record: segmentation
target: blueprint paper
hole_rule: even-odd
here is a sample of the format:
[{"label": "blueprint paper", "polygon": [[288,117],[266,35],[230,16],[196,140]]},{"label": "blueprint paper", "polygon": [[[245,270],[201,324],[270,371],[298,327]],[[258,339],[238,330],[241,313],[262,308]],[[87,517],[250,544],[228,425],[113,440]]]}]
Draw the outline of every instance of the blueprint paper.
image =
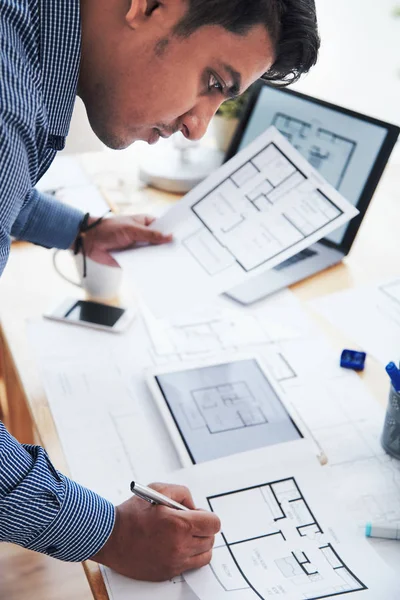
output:
[{"label": "blueprint paper", "polygon": [[147,329],[155,349],[159,356],[169,357],[179,355],[189,360],[214,353],[219,353],[225,349],[241,348],[251,345],[255,346],[287,340],[302,339],[301,320],[294,307],[298,307],[294,297],[287,289],[269,297],[266,306],[267,310],[257,312],[250,308],[241,310],[224,298],[217,298],[213,302],[198,309],[180,313],[180,315],[169,319],[157,319],[147,308],[143,306],[143,315]]},{"label": "blueprint paper", "polygon": [[332,597],[346,597],[375,600],[393,600],[398,597],[400,579],[378,556],[370,546],[367,540],[356,536],[352,524],[342,509],[338,515],[336,498],[330,489],[326,471],[320,468],[305,445],[300,449],[290,443],[273,450],[265,449],[237,459],[223,459],[194,467],[177,474],[178,481],[189,485],[193,491],[197,506],[205,506],[214,511],[221,519],[221,533],[216,536],[211,564],[199,570],[185,573],[186,580],[201,600],[258,600],[280,597],[289,600],[319,600]]},{"label": "blueprint paper", "polygon": [[345,332],[347,336],[351,338],[365,351],[373,355],[384,365],[391,361],[398,363],[400,358],[400,277],[397,278],[322,297],[311,302],[313,309],[324,317],[339,329]]},{"label": "blueprint paper", "polygon": [[[205,359],[228,352],[231,357],[237,352],[259,355],[286,405],[294,408],[298,415],[328,456],[328,468],[336,469],[339,488],[342,468],[344,480],[352,483],[347,498],[355,519],[360,526],[373,516],[380,519],[400,517],[400,478],[395,461],[388,462],[380,444],[384,412],[356,374],[338,367],[338,358],[315,328],[292,293],[285,291],[250,309],[233,311],[228,300],[220,299],[200,312],[182,314],[178,320],[161,323],[162,340],[157,342],[159,321],[152,319],[152,334],[148,336],[148,327],[138,318],[126,332],[116,335],[55,322],[42,320],[30,324],[28,332],[42,371],[50,403],[63,445],[68,446],[67,460],[76,462],[76,471],[71,470],[84,484],[94,486],[99,493],[109,493],[99,472],[91,472],[80,459],[83,452],[95,462],[96,448],[100,434],[90,445],[88,437],[74,437],[73,432],[79,417],[88,423],[86,404],[96,407],[93,417],[93,427],[87,429],[91,436],[95,430],[104,431],[102,446],[104,465],[113,482],[120,468],[115,457],[117,447],[120,464],[128,464],[138,479],[148,480],[146,474],[159,460],[165,471],[179,466],[164,425],[144,380],[143,371],[150,367],[169,365],[184,365],[189,361]],[[143,459],[149,447],[148,437],[155,437],[166,444],[159,453],[154,449]],[[256,333],[241,338],[240,319],[252,322],[251,330]],[[365,463],[371,466],[371,481],[377,481],[373,494],[365,474]],[[68,395],[64,388],[70,379],[80,392]],[[105,440],[115,441],[108,454]],[[84,374],[90,385],[91,395],[86,392]],[[138,420],[137,413],[144,416],[146,427]],[[104,382],[104,394],[100,384],[91,382],[97,379]],[[363,485],[357,486],[357,469]],[[116,389],[124,392],[112,393],[113,381]],[[382,485],[382,473],[387,482],[386,487]],[[114,431],[114,435],[106,434],[109,428]],[[351,464],[352,477],[347,476]]]},{"label": "blueprint paper", "polygon": [[[400,464],[383,453],[379,439],[385,414],[356,374],[339,368],[338,359],[291,292],[284,291],[249,309],[235,310],[227,299],[220,298],[200,311],[183,313],[179,318],[162,322],[163,343],[155,342],[161,323],[152,317],[153,333],[148,335],[148,322],[138,317],[124,333],[117,335],[42,319],[29,323],[28,332],[44,381],[48,400],[72,477],[118,504],[130,496],[129,485],[131,478],[147,483],[153,480],[155,471],[164,473],[165,479],[170,480],[168,473],[180,467],[179,459],[142,375],[146,368],[171,364],[183,365],[189,360],[209,359],[215,353],[254,352],[262,357],[275,384],[292,404],[327,454],[330,481],[339,495],[338,506],[348,508],[360,539],[364,539],[364,523],[369,520],[400,522]],[[135,596],[144,600],[147,587],[109,572],[107,580],[113,591],[112,600],[128,600]],[[372,544],[385,559],[397,566],[400,561],[400,544],[373,540]],[[166,584],[163,593],[167,600],[194,600],[187,593],[187,583]],[[250,334],[241,338],[241,316],[244,323],[252,323]]]},{"label": "blueprint paper", "polygon": [[314,243],[355,216],[358,211],[324,180],[321,176],[275,128],[270,129],[205,180],[151,226],[156,229],[174,234],[174,242],[168,245],[144,247],[115,254],[116,258],[157,316],[171,314],[184,307],[192,307],[225,291],[273,267]]},{"label": "blueprint paper", "polygon": [[[120,503],[131,495],[129,486],[132,479],[149,481],[149,474],[159,469],[167,472],[180,467],[179,460],[143,377],[144,369],[150,365],[146,349],[148,340],[144,326],[138,319],[126,334],[118,335],[47,321],[40,321],[29,324],[29,335],[35,340],[46,394],[72,476],[80,483],[90,488],[115,503]],[[156,434],[157,444],[153,443]]]},{"label": "blueprint paper", "polygon": [[[284,393],[285,403],[301,419],[299,423],[305,431],[309,430],[328,459],[327,469],[331,471],[331,479],[342,505],[347,507],[360,537],[364,536],[365,523],[370,520],[396,523],[400,521],[400,463],[386,455],[380,443],[384,417],[384,411],[357,375],[338,366],[339,358],[316,330],[293,295],[287,290],[271,297],[261,305],[234,311],[231,304],[221,298],[212,306],[168,320],[157,320],[146,312],[146,322],[153,345],[153,351],[159,364],[182,360],[192,360],[222,352],[253,351],[263,358],[276,383]],[[400,562],[400,545],[375,539],[370,542],[377,548],[381,556],[393,566]]]}]

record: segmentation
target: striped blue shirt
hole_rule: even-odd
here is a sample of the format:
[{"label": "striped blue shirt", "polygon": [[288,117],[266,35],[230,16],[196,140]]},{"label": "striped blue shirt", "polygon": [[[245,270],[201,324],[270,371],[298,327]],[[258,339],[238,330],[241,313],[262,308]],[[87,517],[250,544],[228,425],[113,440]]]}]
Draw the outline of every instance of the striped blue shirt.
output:
[{"label": "striped blue shirt", "polygon": [[[0,275],[7,263],[11,235],[47,247],[69,248],[75,238],[82,218],[82,213],[34,190],[34,186],[50,165],[57,151],[64,147],[76,94],[80,57],[80,0],[0,0]],[[0,541],[10,542],[69,561],[81,561],[93,556],[104,544],[114,527],[115,509],[111,503],[59,473],[52,465],[45,451],[39,447],[18,444],[0,421]]]}]

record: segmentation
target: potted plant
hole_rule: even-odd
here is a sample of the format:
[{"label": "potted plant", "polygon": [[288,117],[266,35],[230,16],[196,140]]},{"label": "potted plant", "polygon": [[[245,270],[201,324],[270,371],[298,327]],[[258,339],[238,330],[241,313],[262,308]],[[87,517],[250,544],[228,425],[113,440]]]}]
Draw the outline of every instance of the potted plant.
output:
[{"label": "potted plant", "polygon": [[247,102],[249,94],[249,89],[243,94],[234,99],[225,101],[218,110],[212,121],[212,132],[218,149],[225,152],[229,146],[244,108]]}]

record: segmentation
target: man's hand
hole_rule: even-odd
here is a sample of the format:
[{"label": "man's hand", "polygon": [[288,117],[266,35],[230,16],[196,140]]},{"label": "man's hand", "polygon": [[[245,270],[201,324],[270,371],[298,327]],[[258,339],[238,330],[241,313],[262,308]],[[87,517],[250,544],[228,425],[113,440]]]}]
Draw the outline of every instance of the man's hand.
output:
[{"label": "man's hand", "polygon": [[[165,235],[155,230],[148,228],[155,219],[147,215],[137,215],[135,216],[116,216],[104,219],[101,223],[92,229],[85,233],[85,247],[86,255],[96,262],[112,266],[118,266],[118,264],[110,254],[111,251],[133,248],[138,244],[160,244],[167,243],[172,241],[172,235]],[[90,218],[89,224],[96,220],[96,218]]]},{"label": "man's hand", "polygon": [[92,559],[111,568],[117,572],[135,579],[151,581],[163,581],[178,575],[187,570],[202,567],[210,562],[215,534],[220,530],[220,521],[214,513],[195,509],[191,495],[188,489],[182,486],[157,483],[149,486],[193,510],[187,512],[151,504],[134,496],[116,508],[116,521],[112,534],[104,546]]}]

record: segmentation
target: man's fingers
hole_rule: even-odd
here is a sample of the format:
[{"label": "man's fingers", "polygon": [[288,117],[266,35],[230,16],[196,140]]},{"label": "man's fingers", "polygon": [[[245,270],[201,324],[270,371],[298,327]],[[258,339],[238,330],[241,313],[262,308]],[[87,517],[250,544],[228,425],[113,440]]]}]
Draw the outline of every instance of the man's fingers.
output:
[{"label": "man's fingers", "polygon": [[184,569],[185,571],[193,569],[197,569],[202,567],[210,563],[212,556],[212,550],[206,552],[192,557],[188,559],[185,565]]},{"label": "man's fingers", "polygon": [[133,224],[130,230],[130,236],[132,240],[132,243],[137,242],[146,242],[152,244],[158,244],[167,243],[172,241],[172,234],[164,234],[156,230],[151,229],[143,225],[137,223]]},{"label": "man's fingers", "polygon": [[193,543],[191,555],[195,556],[211,551],[213,547],[214,543],[214,535],[209,537],[199,537],[193,538]]},{"label": "man's fingers", "polygon": [[203,510],[197,510],[192,512],[187,512],[180,514],[181,518],[189,520],[193,537],[194,536],[203,537],[213,536],[220,531],[221,525],[219,518],[215,513]]},{"label": "man's fingers", "polygon": [[97,263],[117,268],[121,268],[118,262],[107,252],[95,249],[94,250],[90,255],[90,259]]}]

